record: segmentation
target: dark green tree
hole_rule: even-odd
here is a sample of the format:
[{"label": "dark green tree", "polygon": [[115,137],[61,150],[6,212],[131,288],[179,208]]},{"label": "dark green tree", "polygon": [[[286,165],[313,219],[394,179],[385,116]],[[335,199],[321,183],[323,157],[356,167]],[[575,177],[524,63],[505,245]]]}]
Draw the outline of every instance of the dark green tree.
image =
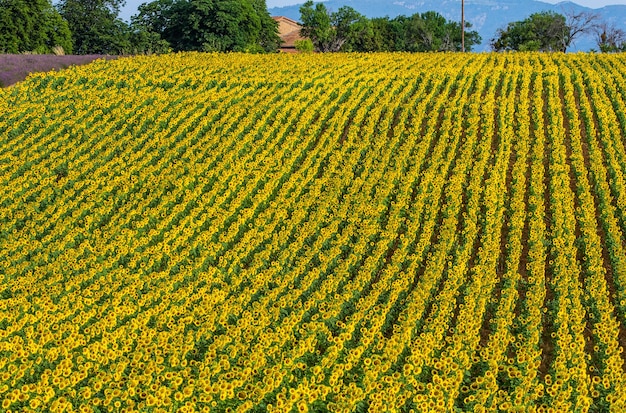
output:
[{"label": "dark green tree", "polygon": [[[368,29],[359,31],[357,42],[353,42],[352,50],[367,52],[368,51],[400,51],[417,52],[440,51],[461,51],[461,26],[459,22],[449,21],[437,12],[432,11],[419,14],[415,14],[409,17],[402,15],[390,20],[388,17],[372,19],[368,21]],[[481,39],[476,31],[466,31],[466,50],[471,50],[473,46],[480,43]],[[471,28],[470,24],[466,22],[466,28]]]},{"label": "dark green tree", "polygon": [[167,28],[171,25],[171,9],[174,3],[174,0],[157,0],[147,3],[141,4],[138,8],[139,13],[131,17],[132,24],[139,27],[144,27],[155,33],[164,33]]},{"label": "dark green tree", "polygon": [[375,18],[371,19],[372,35],[368,40],[368,48],[362,51],[375,51],[388,52],[396,50],[396,46],[395,45],[397,37],[389,17],[383,17],[381,18]]},{"label": "dark green tree", "polygon": [[50,50],[54,51],[54,48],[59,46],[63,48],[63,52],[67,54],[73,54],[73,44],[71,32],[67,21],[62,18],[62,17],[54,7],[49,7],[44,14],[44,19],[46,30],[46,35],[45,46],[46,52]]},{"label": "dark green tree", "polygon": [[310,38],[316,51],[329,51],[330,46],[334,39],[334,35],[330,15],[326,7],[321,3],[314,4],[313,1],[309,0],[302,5],[299,10],[301,15],[301,22],[302,26],[300,31],[301,37]]},{"label": "dark green tree", "polygon": [[400,15],[388,22],[388,32],[390,37],[386,40],[390,47],[389,51],[411,51],[410,44],[413,42],[409,35],[409,29],[411,18],[404,15]]},{"label": "dark green tree", "polygon": [[168,42],[175,51],[191,50],[198,51],[250,51],[257,52],[277,50],[280,44],[276,22],[269,15],[264,0],[157,0],[140,6],[138,15],[133,17],[133,24],[146,28],[149,32],[158,34],[162,39]]},{"label": "dark green tree", "polygon": [[66,53],[72,53],[72,41],[68,25],[54,8],[49,0],[0,0],[0,52],[7,53],[33,52],[40,53],[51,53],[55,47],[61,46]]},{"label": "dark green tree", "polygon": [[371,47],[368,39],[372,38],[374,34],[373,29],[373,25],[370,19],[359,13],[350,7],[346,6],[340,8],[337,12],[331,14],[331,19],[334,23],[337,36],[346,39],[340,50],[348,52],[353,51],[363,51],[367,50]]},{"label": "dark green tree", "polygon": [[577,36],[592,29],[595,17],[589,14],[573,14],[567,17],[550,11],[531,14],[526,20],[509,23],[505,29],[500,29],[490,43],[494,51],[505,51],[509,50],[524,51],[565,52]]},{"label": "dark green tree", "polygon": [[371,35],[371,24],[368,19],[349,6],[340,7],[337,12],[329,13],[324,4],[320,3],[314,4],[313,0],[309,0],[300,7],[301,19],[302,26],[301,31],[301,36],[311,39],[316,50],[322,52],[337,52],[343,50],[349,51],[354,50],[360,50],[360,45],[361,40]]},{"label": "dark green tree", "polygon": [[256,14],[260,18],[261,28],[258,40],[258,44],[263,51],[268,52],[276,52],[280,47],[282,42],[278,32],[278,26],[269,13],[267,9],[266,0],[250,0],[253,8]]},{"label": "dark green tree", "polygon": [[[408,36],[411,41],[410,48],[416,51],[461,51],[462,47],[462,31],[460,22],[450,21],[440,14],[433,11],[429,11],[418,15],[416,14],[411,17],[408,32]],[[470,51],[475,44],[479,44],[481,40],[479,34],[475,31],[466,31],[465,38],[465,42],[466,50]],[[466,29],[471,28],[471,24],[466,22]]]},{"label": "dark green tree", "polygon": [[131,33],[128,25],[118,17],[120,9],[124,4],[124,0],[61,0],[57,6],[61,15],[68,22],[74,45],[74,49],[77,54],[118,54],[129,53],[132,48],[130,37]]},{"label": "dark green tree", "polygon": [[130,53],[135,54],[160,54],[169,52],[171,49],[170,44],[157,33],[149,31],[147,28],[140,25],[131,24],[130,29],[130,40],[131,48]]}]

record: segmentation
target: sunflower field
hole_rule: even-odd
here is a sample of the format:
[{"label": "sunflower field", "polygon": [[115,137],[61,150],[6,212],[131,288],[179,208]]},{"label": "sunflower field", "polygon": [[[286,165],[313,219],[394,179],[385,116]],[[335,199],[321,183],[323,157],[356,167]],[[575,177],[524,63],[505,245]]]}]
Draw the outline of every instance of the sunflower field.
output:
[{"label": "sunflower field", "polygon": [[371,412],[624,412],[626,408],[626,63],[624,54],[403,54],[262,55],[189,53],[104,60],[58,72],[36,74],[0,93],[0,411],[7,412]]}]

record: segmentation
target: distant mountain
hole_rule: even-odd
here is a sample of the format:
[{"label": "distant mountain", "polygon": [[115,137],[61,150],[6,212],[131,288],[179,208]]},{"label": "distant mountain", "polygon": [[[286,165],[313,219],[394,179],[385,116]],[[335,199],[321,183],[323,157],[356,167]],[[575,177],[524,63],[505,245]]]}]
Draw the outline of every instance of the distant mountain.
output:
[{"label": "distant mountain", "polygon": [[[478,31],[483,40],[482,45],[477,47],[476,51],[489,51],[489,42],[495,35],[498,29],[504,27],[510,22],[522,20],[531,14],[542,11],[552,11],[563,14],[570,12],[589,11],[600,15],[601,19],[626,29],[626,5],[609,6],[599,9],[592,9],[567,1],[555,5],[533,0],[465,0],[465,12],[466,20],[472,24],[472,30]],[[437,11],[449,20],[461,21],[461,0],[408,0],[404,1],[374,0],[329,0],[324,3],[329,10],[334,11],[345,5],[353,8],[362,14],[370,18],[388,16],[392,18],[401,15],[410,15],[430,11]],[[300,16],[299,10],[300,5],[270,8],[269,13],[275,16],[280,15],[299,20]],[[596,47],[593,35],[578,39],[570,51],[587,51]]]}]

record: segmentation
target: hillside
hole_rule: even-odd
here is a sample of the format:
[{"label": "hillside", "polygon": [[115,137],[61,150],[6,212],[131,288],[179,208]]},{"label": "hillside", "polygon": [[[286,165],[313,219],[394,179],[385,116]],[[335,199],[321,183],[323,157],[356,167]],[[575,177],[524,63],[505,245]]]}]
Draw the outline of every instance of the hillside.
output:
[{"label": "hillside", "polygon": [[[596,13],[605,21],[615,23],[619,27],[626,27],[626,6],[609,6],[598,9],[590,9],[571,2],[563,2],[555,5],[539,1],[529,0],[516,1],[512,0],[499,1],[491,0],[466,0],[465,5],[466,18],[472,25],[472,30],[478,31],[483,40],[483,44],[474,51],[482,51],[489,50],[489,40],[493,38],[499,28],[505,27],[507,23],[524,19],[532,13],[549,10],[564,14],[570,11],[588,11]],[[391,2],[384,0],[331,0],[323,2],[329,10],[336,10],[345,5],[349,6],[370,18],[377,17],[407,15],[433,10],[438,12],[448,19],[457,21],[461,21],[461,4],[459,0],[412,0]],[[276,16],[281,15],[297,20],[300,18],[299,5],[293,6],[269,8],[269,13]],[[588,51],[597,47],[593,36],[588,36],[577,41],[571,51]]]},{"label": "hillside", "polygon": [[245,412],[513,411],[626,412],[626,238],[626,69],[624,55],[544,54],[353,54],[272,55],[186,53],[105,61],[32,76],[9,89],[0,89],[0,352],[0,406],[4,412],[54,411]]}]

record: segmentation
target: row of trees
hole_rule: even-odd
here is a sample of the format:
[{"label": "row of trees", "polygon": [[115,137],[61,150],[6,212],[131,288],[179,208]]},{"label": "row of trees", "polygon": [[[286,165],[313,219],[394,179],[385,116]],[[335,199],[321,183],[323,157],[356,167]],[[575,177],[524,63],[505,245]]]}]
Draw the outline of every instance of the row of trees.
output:
[{"label": "row of trees", "polygon": [[494,51],[543,51],[552,52],[556,51],[565,52],[577,38],[584,34],[595,33],[597,46],[603,52],[611,52],[626,51],[626,36],[624,31],[606,23],[601,22],[598,15],[586,12],[574,13],[574,12],[564,15],[552,12],[541,12],[530,15],[527,19],[510,23],[505,28],[498,30],[496,37],[491,40],[491,46]]},{"label": "row of trees", "polygon": [[[277,25],[268,12],[265,0],[155,0],[141,5],[129,24],[117,17],[125,0],[62,0],[54,7],[49,0],[0,0],[0,53],[36,52],[49,53],[60,48],[67,53],[90,54],[160,53],[170,51],[228,51],[273,52],[280,47]],[[303,36],[311,40],[299,46],[322,52],[349,51],[369,52],[376,51],[461,51],[461,23],[448,20],[438,13],[431,11],[410,16],[386,17],[369,19],[350,7],[345,6],[332,13],[322,4],[309,0],[300,7]],[[586,13],[563,15],[551,12],[534,13],[524,20],[511,23],[498,31],[491,44],[494,51],[519,50],[566,51],[577,37],[585,33],[595,32],[599,49],[605,52],[626,51],[626,35],[622,30],[599,22],[597,15]],[[470,50],[481,42],[480,36],[465,23],[465,50]]]},{"label": "row of trees", "polygon": [[133,16],[130,25],[118,17],[125,0],[60,0],[54,8],[49,0],[0,0],[0,53],[17,53],[26,52],[49,53],[60,46],[66,53],[93,54],[160,53],[170,51],[236,51],[265,52],[276,51],[280,45],[277,24],[270,16],[264,0],[159,0],[141,4],[138,15]]},{"label": "row of trees", "polygon": [[[313,49],[321,52],[334,51],[404,51],[413,52],[436,51],[462,51],[461,23],[447,20],[439,13],[431,11],[410,16],[401,16],[391,19],[387,17],[369,19],[349,7],[343,7],[331,14],[322,3],[315,4],[309,0],[300,9],[302,25],[301,34],[312,41]],[[598,15],[587,12],[561,14],[548,11],[533,14],[523,20],[510,23],[504,28],[499,30],[490,42],[493,51],[527,51],[566,52],[577,38],[584,34],[596,33],[596,42],[600,51],[605,52],[626,51],[626,33],[622,30],[600,21]],[[476,31],[466,31],[472,26],[466,22],[465,50],[471,51],[474,46],[480,44],[481,38]]]},{"label": "row of trees", "polygon": [[[392,19],[388,17],[368,19],[349,6],[340,7],[336,12],[329,12],[323,3],[315,3],[309,0],[300,7],[302,28],[301,34],[312,41],[315,50],[322,52],[349,51],[367,52],[382,51],[401,51],[414,52],[437,51],[461,51],[462,36],[461,23],[448,20],[438,13],[433,11],[406,16],[399,16]],[[480,44],[481,38],[476,31],[466,32],[465,41],[465,50],[471,50],[472,46]],[[472,24],[466,23],[466,28],[470,28]]]}]

